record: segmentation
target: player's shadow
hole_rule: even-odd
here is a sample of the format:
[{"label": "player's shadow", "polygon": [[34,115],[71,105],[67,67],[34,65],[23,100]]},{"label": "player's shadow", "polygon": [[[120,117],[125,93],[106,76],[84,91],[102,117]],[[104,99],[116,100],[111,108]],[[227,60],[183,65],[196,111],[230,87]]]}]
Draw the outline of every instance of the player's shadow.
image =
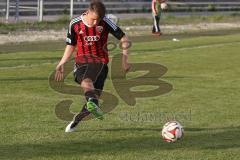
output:
[{"label": "player's shadow", "polygon": [[[84,130],[81,132],[76,132],[79,133],[79,140],[70,140],[69,141],[70,137],[63,141],[57,141],[57,139],[52,142],[41,142],[22,144],[17,144],[7,145],[1,144],[0,147],[1,157],[4,159],[13,159],[18,157],[31,158],[35,158],[42,157],[49,158],[57,155],[60,156],[86,156],[90,154],[93,155],[108,155],[114,153],[123,153],[134,152],[138,151],[150,152],[154,150],[164,151],[168,150],[185,149],[195,151],[199,150],[212,149],[223,149],[240,148],[240,141],[238,137],[240,132],[240,126],[237,127],[221,128],[186,128],[186,133],[184,139],[176,143],[168,143],[163,141],[160,136],[159,129],[149,128],[117,128],[111,129],[89,130]],[[84,135],[83,132],[89,133]],[[92,131],[96,135],[91,134]]]}]

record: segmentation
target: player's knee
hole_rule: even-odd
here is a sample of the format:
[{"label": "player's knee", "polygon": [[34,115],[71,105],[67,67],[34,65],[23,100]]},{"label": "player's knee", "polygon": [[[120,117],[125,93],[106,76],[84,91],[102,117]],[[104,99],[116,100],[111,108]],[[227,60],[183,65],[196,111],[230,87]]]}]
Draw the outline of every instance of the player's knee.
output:
[{"label": "player's knee", "polygon": [[81,86],[84,90],[85,91],[95,90],[94,89],[93,83],[91,79],[84,79],[81,83]]}]

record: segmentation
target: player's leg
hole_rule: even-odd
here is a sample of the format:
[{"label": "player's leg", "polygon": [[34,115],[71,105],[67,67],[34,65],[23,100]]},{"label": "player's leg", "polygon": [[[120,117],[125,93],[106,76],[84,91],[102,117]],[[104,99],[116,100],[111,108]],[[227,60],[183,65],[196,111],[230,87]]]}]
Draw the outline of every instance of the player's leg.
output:
[{"label": "player's leg", "polygon": [[99,101],[98,103],[99,96],[96,92],[94,84],[98,81],[99,77],[102,73],[103,72],[104,64],[90,64],[89,63],[87,73],[86,71],[85,76],[86,78],[82,81],[81,86],[83,88],[87,102],[87,110],[92,113],[95,117],[99,119],[103,119],[103,113],[99,106]]},{"label": "player's leg", "polygon": [[[104,85],[106,79],[108,74],[108,66],[106,65],[100,65],[97,70],[99,70],[99,71],[98,75],[93,84],[94,86],[94,98],[93,96],[93,92],[91,89],[91,95],[89,91],[88,92],[89,95],[88,95],[92,100],[96,99],[96,101],[89,102],[87,103],[87,107],[89,110],[93,110],[92,112],[97,118],[102,119],[103,112],[99,105],[98,99],[100,98]],[[92,86],[87,86],[90,88],[92,88]]]},{"label": "player's leg", "polygon": [[[89,65],[84,65],[79,67],[74,70],[75,81],[80,84],[83,89],[87,102],[83,107],[80,113],[75,116],[72,122],[67,126],[65,131],[68,132],[73,132],[78,124],[83,119],[91,113],[96,117],[99,119],[103,119],[103,113],[99,107],[98,99],[99,99],[100,94],[99,90],[95,90],[95,88],[94,84],[99,84],[99,79],[98,77],[102,77],[100,79],[102,79],[103,75],[103,65],[99,64],[97,65],[87,64]],[[106,72],[106,68],[104,71]]]},{"label": "player's leg", "polygon": [[82,81],[81,86],[83,88],[85,95],[86,101],[87,99],[86,107],[88,111],[92,113],[95,117],[99,119],[103,119],[103,113],[99,107],[98,97],[95,92],[95,87],[94,89],[93,81],[91,79],[87,78]]},{"label": "player's leg", "polygon": [[65,132],[73,132],[77,126],[82,120],[84,118],[90,114],[90,113],[86,108],[86,104],[85,104],[82,109],[81,112],[74,116],[76,117],[73,118],[73,122],[72,120],[67,127],[66,126]]},{"label": "player's leg", "polygon": [[106,65],[104,65],[103,68],[94,84],[95,92],[95,94],[99,97],[101,96],[103,88],[104,88],[104,84],[108,74],[108,66]]},{"label": "player's leg", "polygon": [[[97,97],[99,99],[102,93],[102,92],[104,85],[106,79],[108,74],[108,67],[107,65],[103,65],[103,66],[99,75],[94,83],[95,93],[95,94]],[[102,108],[100,108],[101,106],[100,107],[98,103],[98,109],[100,109],[101,115],[102,117],[103,113]]]},{"label": "player's leg", "polygon": [[153,16],[153,23],[154,21],[153,26],[152,33],[155,34],[159,34],[160,32],[159,24],[159,20],[160,20],[158,16]]},{"label": "player's leg", "polygon": [[[89,68],[90,67],[86,64],[82,65],[81,64],[79,65],[75,65],[74,73],[75,81],[76,82],[81,85],[82,85],[82,81],[85,79],[86,79],[87,72]],[[84,104],[82,109],[80,113],[75,116],[74,120],[79,123],[82,119],[89,115],[90,113],[86,108],[86,104]],[[85,91],[84,92],[85,94]]]},{"label": "player's leg", "polygon": [[156,32],[157,28],[156,16],[155,15],[151,15],[153,16],[153,22],[152,33],[154,34]]},{"label": "player's leg", "polygon": [[[67,127],[66,126],[65,132],[73,132],[77,126],[84,118],[90,114],[90,113],[86,108],[86,104],[84,104],[82,109],[78,114],[77,113],[73,119],[73,121],[71,121]],[[74,73],[75,81],[76,83],[81,84],[83,78],[87,70],[88,66],[86,65],[75,65],[74,69]]]},{"label": "player's leg", "polygon": [[157,16],[157,23],[158,31],[161,35],[160,21],[161,17],[161,10],[160,10]]},{"label": "player's leg", "polygon": [[[79,69],[76,73],[76,75],[80,74],[79,76],[75,76],[77,77],[76,80],[81,86],[84,92],[85,97],[87,101],[85,106],[83,107],[82,112],[87,112],[85,113],[81,113],[80,111],[80,115],[85,115],[87,116],[89,113],[90,112],[94,114],[97,118],[102,119],[102,114],[99,108],[98,98],[99,98],[95,91],[94,83],[97,81],[99,74],[100,76],[103,68],[103,64],[88,64],[80,68]],[[79,116],[76,116],[77,119]],[[81,117],[83,116],[80,116]]]}]

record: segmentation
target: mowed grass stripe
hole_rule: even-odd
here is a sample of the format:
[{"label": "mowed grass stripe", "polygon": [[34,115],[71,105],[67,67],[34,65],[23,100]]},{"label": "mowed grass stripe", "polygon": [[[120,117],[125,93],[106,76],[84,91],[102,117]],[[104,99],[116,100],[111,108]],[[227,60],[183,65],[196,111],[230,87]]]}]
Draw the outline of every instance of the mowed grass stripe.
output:
[{"label": "mowed grass stripe", "polygon": [[[91,120],[83,123],[78,127],[76,132],[71,134],[64,134],[64,128],[68,123],[57,118],[55,114],[55,105],[62,100],[72,100],[74,105],[69,109],[73,112],[78,112],[84,103],[84,98],[76,95],[61,94],[54,91],[48,86],[48,77],[55,67],[55,60],[62,55],[62,51],[46,52],[12,53],[9,57],[5,54],[0,55],[0,59],[8,59],[4,65],[0,60],[1,66],[28,65],[37,65],[21,68],[0,69],[0,85],[1,89],[0,96],[1,127],[0,134],[0,154],[2,159],[31,159],[35,160],[44,159],[54,160],[97,159],[111,160],[132,159],[159,159],[163,160],[228,159],[239,160],[240,141],[237,137],[240,131],[239,106],[240,73],[239,60],[239,35],[234,36],[200,37],[182,40],[178,43],[163,41],[147,43],[137,43],[133,45],[132,52],[142,52],[139,54],[130,56],[130,62],[137,63],[149,62],[161,64],[168,68],[168,72],[160,79],[172,84],[174,89],[166,94],[155,97],[138,98],[135,106],[129,106],[119,97],[119,104],[111,113],[106,115],[104,121]],[[175,117],[185,126],[185,136],[183,140],[173,144],[169,144],[162,141],[160,133],[163,123]],[[113,87],[112,82],[108,79],[105,87],[106,91],[120,97]],[[156,119],[149,119],[144,116],[150,112]],[[212,46],[210,47],[192,48],[198,43],[202,46]],[[72,74],[67,80],[68,84],[73,83]],[[17,64],[15,59],[28,59]],[[48,57],[53,61],[43,65]],[[164,48],[169,52],[162,54]],[[34,61],[28,60],[33,56]],[[170,50],[174,46],[176,50]],[[126,83],[119,87],[125,87]],[[187,47],[192,49],[181,49]]]}]

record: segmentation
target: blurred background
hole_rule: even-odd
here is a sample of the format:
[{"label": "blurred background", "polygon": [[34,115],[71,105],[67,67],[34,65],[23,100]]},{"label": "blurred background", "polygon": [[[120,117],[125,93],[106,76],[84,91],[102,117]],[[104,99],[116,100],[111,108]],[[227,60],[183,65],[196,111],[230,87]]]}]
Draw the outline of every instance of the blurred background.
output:
[{"label": "blurred background", "polygon": [[[135,106],[129,106],[121,97],[114,84],[119,78],[111,73],[121,73],[112,69],[111,62],[109,65],[110,71],[103,90],[117,97],[119,102],[114,110],[106,115],[104,121],[91,120],[82,123],[75,133],[65,135],[64,130],[68,123],[56,114],[56,107],[60,102],[68,100],[73,101],[69,110],[64,110],[63,115],[69,112],[77,113],[85,102],[85,98],[75,94],[57,92],[49,87],[49,76],[53,73],[64,51],[66,34],[70,19],[80,15],[88,6],[90,0],[0,0],[0,136],[0,159],[8,160],[12,159],[17,160],[29,159],[34,160],[74,160],[78,159],[85,160],[95,159],[114,160],[130,159],[135,160],[151,159],[172,160],[206,160],[213,159],[224,160],[228,159],[239,160],[240,141],[239,137],[240,129],[240,106],[240,67],[239,63],[240,55],[240,0],[168,0],[168,9],[162,12],[160,23],[162,36],[152,35],[153,20],[151,8],[151,0],[104,0],[108,13],[112,18],[118,19],[118,24],[130,38],[132,42],[129,60],[132,65],[142,63],[146,69],[128,73],[126,82],[118,84],[120,89],[130,85],[134,79],[149,82],[153,79],[158,80],[160,85],[164,82],[171,84],[174,88],[168,93],[153,97],[137,98]],[[184,126],[185,134],[183,140],[171,145],[163,141],[160,134],[162,126],[169,120],[177,120]],[[118,41],[110,36],[109,41],[115,48],[111,48],[110,59],[116,58],[121,52]],[[159,64],[167,68],[167,72],[159,77],[160,69],[155,69],[156,74],[148,74],[149,64]],[[160,86],[143,85],[129,88],[130,91],[152,91]],[[73,80],[72,72],[65,79],[66,84],[78,87]],[[129,94],[123,90],[124,95]]]},{"label": "blurred background", "polygon": [[[87,9],[90,0],[26,0],[0,0],[0,12],[1,22],[31,21],[55,20],[61,18],[61,16],[69,16],[70,18],[81,13]],[[205,15],[234,14],[239,13],[240,9],[240,0],[168,0],[168,10],[167,15],[178,16],[201,15]],[[106,6],[109,13],[116,14],[121,18],[144,17],[148,17],[151,10],[151,0],[103,0]]]}]

